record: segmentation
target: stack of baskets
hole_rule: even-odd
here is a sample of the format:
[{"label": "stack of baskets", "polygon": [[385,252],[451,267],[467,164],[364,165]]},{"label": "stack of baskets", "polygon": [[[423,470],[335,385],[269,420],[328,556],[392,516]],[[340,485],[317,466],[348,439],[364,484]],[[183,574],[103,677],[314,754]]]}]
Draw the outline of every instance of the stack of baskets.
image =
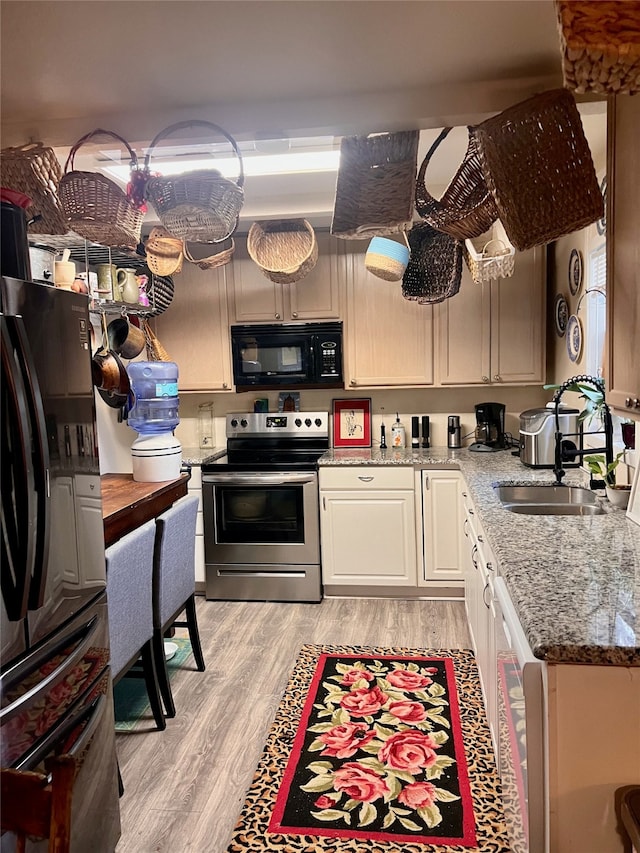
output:
[{"label": "stack of baskets", "polygon": [[289,284],[299,281],[313,269],[318,259],[318,248],[314,230],[306,219],[286,219],[284,220],[258,221],[253,223],[249,231],[247,241],[247,250],[249,255],[267,278],[276,283]]}]

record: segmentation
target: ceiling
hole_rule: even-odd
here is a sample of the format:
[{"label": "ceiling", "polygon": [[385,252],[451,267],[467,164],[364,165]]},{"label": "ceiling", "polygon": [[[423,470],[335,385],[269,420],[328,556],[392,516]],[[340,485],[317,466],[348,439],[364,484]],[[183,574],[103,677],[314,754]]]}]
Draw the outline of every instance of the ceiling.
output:
[{"label": "ceiling", "polygon": [[[411,128],[422,129],[420,158],[441,126],[473,123],[537,92],[563,84],[554,0],[255,0],[63,0],[1,0],[1,146],[38,139],[54,146],[62,160],[75,140],[98,126],[119,131],[140,153],[160,129],[176,121],[197,118],[217,122],[241,142],[262,137],[335,136]],[[326,220],[332,209],[336,174],[246,180],[244,218],[305,214]],[[464,151],[467,137],[461,128],[457,141],[452,133],[430,166],[427,185],[434,191],[446,185]],[[604,145],[604,106],[591,100],[584,103],[585,125],[593,150]]]}]

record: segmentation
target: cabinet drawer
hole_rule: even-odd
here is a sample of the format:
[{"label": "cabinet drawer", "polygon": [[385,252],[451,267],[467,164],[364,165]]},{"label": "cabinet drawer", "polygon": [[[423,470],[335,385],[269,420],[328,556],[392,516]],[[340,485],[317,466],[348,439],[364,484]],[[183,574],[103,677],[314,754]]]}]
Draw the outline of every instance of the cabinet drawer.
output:
[{"label": "cabinet drawer", "polygon": [[94,497],[99,498],[101,494],[101,487],[99,475],[76,475],[74,479],[75,489],[76,496]]},{"label": "cabinet drawer", "polygon": [[414,490],[414,471],[412,467],[376,466],[361,466],[353,467],[346,466],[342,467],[321,467],[319,471],[319,483],[321,489],[405,489]]}]

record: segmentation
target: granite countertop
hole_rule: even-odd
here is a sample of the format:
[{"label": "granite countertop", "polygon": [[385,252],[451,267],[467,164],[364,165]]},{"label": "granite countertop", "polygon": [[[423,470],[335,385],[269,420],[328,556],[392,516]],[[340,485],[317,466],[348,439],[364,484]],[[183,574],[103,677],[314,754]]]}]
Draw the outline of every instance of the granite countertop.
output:
[{"label": "granite countertop", "polygon": [[182,463],[194,466],[200,466],[204,460],[212,461],[221,457],[226,454],[226,446],[222,447],[208,448],[204,448],[182,447]]},{"label": "granite countertop", "polygon": [[[553,473],[548,470],[526,468],[507,451],[481,454],[443,448],[421,450],[375,449],[361,450],[331,450],[318,460],[320,465],[409,465],[420,467],[456,465],[462,471],[486,537],[494,553],[534,655],[549,662],[640,666],[640,527],[626,518],[625,511],[613,507],[603,498],[604,515],[595,516],[539,516],[515,514],[504,509],[493,487],[497,483],[553,482]],[[588,476],[580,470],[568,470],[564,483],[588,486]]]}]

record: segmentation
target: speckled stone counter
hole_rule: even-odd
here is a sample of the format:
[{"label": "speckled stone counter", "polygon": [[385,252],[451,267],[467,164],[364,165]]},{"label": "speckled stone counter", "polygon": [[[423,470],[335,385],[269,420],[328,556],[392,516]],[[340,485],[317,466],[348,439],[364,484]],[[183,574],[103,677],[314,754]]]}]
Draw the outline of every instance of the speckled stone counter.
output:
[{"label": "speckled stone counter", "polygon": [[[318,460],[320,465],[409,465],[420,467],[457,465],[462,472],[488,542],[494,553],[534,655],[549,662],[640,666],[640,527],[626,518],[625,511],[613,507],[603,498],[604,515],[595,516],[540,516],[516,514],[504,509],[493,486],[502,483],[554,482],[552,471],[528,469],[507,451],[492,453],[471,453],[466,449],[433,448],[415,451],[371,448],[363,450],[331,450]],[[588,486],[588,476],[581,471],[570,470],[563,481],[568,484]]]},{"label": "speckled stone counter", "polygon": [[219,447],[211,449],[207,449],[182,447],[182,459],[183,463],[195,466],[200,466],[205,459],[212,461],[221,457],[226,454],[226,447]]}]

